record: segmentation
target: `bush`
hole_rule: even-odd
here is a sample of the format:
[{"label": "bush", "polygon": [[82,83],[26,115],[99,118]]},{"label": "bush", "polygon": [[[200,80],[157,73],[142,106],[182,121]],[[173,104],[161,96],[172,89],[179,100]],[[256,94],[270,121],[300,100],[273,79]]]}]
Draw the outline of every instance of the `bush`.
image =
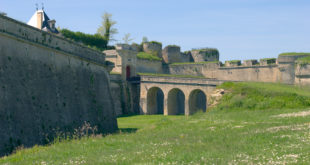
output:
[{"label": "bush", "polygon": [[107,49],[108,48],[107,44],[107,40],[105,38],[98,34],[90,35],[92,34],[87,34],[80,32],[74,32],[67,29],[61,29],[60,32],[64,37],[72,40],[76,42],[80,42],[89,47],[95,49],[102,51]]},{"label": "bush", "polygon": [[151,41],[148,43],[159,44],[157,45],[162,45],[162,43],[160,42],[155,41]]},{"label": "bush", "polygon": [[260,59],[260,62],[266,61],[268,65],[269,64],[275,64],[276,62],[276,58],[262,58],[264,59]]}]

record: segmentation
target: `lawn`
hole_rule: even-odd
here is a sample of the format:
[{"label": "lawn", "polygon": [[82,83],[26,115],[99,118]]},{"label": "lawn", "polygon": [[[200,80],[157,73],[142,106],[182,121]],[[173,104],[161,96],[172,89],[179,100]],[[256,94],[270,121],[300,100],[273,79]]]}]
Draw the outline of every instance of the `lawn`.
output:
[{"label": "lawn", "polygon": [[[111,135],[86,138],[79,140],[66,140],[46,146],[36,146],[30,149],[23,149],[8,157],[0,158],[0,164],[310,164],[310,109],[308,104],[310,98],[309,89],[277,84],[254,83],[226,83],[220,87],[231,93],[224,95],[222,102],[216,107],[205,113],[199,112],[192,116],[165,116],[159,115],[118,117],[119,132]],[[294,108],[290,107],[293,103],[283,105],[282,99],[294,102]],[[265,102],[267,106],[260,106]]]},{"label": "lawn", "polygon": [[153,61],[161,61],[162,59],[155,55],[148,53],[144,52],[140,52],[137,54],[137,58],[140,59],[148,60]]}]

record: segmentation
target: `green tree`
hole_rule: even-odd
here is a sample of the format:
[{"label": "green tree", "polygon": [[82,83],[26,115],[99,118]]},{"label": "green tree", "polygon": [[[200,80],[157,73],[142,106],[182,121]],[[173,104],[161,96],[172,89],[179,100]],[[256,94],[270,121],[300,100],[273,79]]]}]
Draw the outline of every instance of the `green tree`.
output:
[{"label": "green tree", "polygon": [[122,39],[125,44],[129,44],[133,39],[132,37],[131,39],[131,34],[130,33],[126,33],[124,37]]},{"label": "green tree", "polygon": [[116,21],[113,21],[112,18],[112,14],[105,12],[102,16],[102,21],[101,26],[97,29],[97,33],[104,37],[107,41],[109,43],[111,41],[117,41],[114,39],[114,35],[118,33],[118,31],[114,26],[116,23]]},{"label": "green tree", "polygon": [[142,43],[148,42],[148,39],[145,35],[142,39]]},{"label": "green tree", "polygon": [[6,16],[7,14],[4,12],[0,11],[0,15]]}]

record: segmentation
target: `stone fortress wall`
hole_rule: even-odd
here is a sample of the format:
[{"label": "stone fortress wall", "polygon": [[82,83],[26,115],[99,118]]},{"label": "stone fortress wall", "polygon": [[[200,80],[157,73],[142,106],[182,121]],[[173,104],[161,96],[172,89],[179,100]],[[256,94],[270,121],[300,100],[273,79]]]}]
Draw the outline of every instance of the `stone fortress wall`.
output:
[{"label": "stone fortress wall", "polygon": [[226,61],[223,65],[219,60],[219,52],[215,49],[211,48],[201,49],[193,49],[192,51],[182,52],[180,51],[180,47],[175,45],[169,45],[162,49],[161,49],[161,43],[156,45],[156,41],[151,43],[144,43],[142,48],[147,47],[149,52],[157,52],[161,51],[162,61],[154,61],[139,59],[137,59],[136,68],[136,72],[147,73],[182,75],[189,75],[202,76],[206,78],[212,78],[220,80],[233,81],[246,81],[269,82],[276,82],[288,84],[309,85],[310,77],[308,73],[309,69],[309,64],[299,64],[296,60],[305,56],[304,55],[280,56],[277,59],[275,58],[256,60],[245,60],[242,62],[239,60]]},{"label": "stone fortress wall", "polygon": [[117,130],[117,124],[113,101],[110,89],[109,67],[106,63],[104,54],[93,50],[55,35],[42,31],[12,19],[4,16],[0,16],[0,140],[0,155],[10,153],[15,147],[19,146],[30,147],[36,144],[45,144],[51,141],[56,134],[61,132],[72,134],[75,130],[83,126],[86,121],[93,127],[97,127],[99,133],[108,133]]},{"label": "stone fortress wall", "polygon": [[[133,107],[138,107],[140,110],[140,114],[152,114],[156,112],[169,115],[169,106],[165,102],[168,98],[168,94],[172,88],[179,86],[180,88],[178,93],[183,92],[186,104],[184,104],[185,114],[191,114],[192,110],[188,106],[186,97],[188,93],[186,89],[191,89],[195,87],[195,83],[192,84],[188,83],[184,86],[180,85],[186,82],[177,75],[192,77],[192,76],[199,76],[191,79],[195,82],[198,77],[208,79],[216,80],[220,82],[229,81],[240,81],[269,82],[302,85],[310,85],[310,65],[306,63],[301,63],[297,61],[300,58],[305,57],[305,55],[279,55],[278,59],[274,58],[255,60],[237,60],[227,61],[223,65],[219,60],[219,52],[215,49],[195,49],[191,51],[181,52],[179,46],[173,45],[168,46],[162,49],[161,44],[152,41],[148,47],[148,43],[144,43],[143,47],[147,47],[147,52],[156,52],[161,51],[162,61],[146,59],[141,59],[137,58],[138,52],[145,49],[136,44],[132,46],[128,45],[118,45],[116,50],[109,50],[105,51],[107,58],[118,65],[112,70],[117,72],[119,76],[112,75],[113,82],[120,82],[113,85],[113,94],[115,99],[122,98],[123,100],[116,105],[115,109],[118,109],[117,115],[128,113],[137,113]],[[164,82],[152,82],[157,81],[156,77],[165,76],[174,77],[174,84],[170,84],[171,88],[164,90],[169,86]],[[135,77],[139,77],[142,80],[133,85],[130,80]],[[146,76],[153,76],[151,82],[142,82]],[[211,95],[209,90],[199,89],[206,94],[207,99]],[[129,67],[131,74],[128,80],[126,77],[127,73],[126,67]],[[149,92],[152,97],[150,102],[146,102]],[[140,96],[140,101],[132,101],[131,98],[138,99]],[[161,98],[165,101],[157,103]],[[182,98],[178,96],[178,100],[182,100]],[[136,104],[140,102],[140,107]],[[118,80],[114,79],[118,76]],[[181,104],[183,101],[179,101]],[[184,112],[179,113],[183,114]]]}]

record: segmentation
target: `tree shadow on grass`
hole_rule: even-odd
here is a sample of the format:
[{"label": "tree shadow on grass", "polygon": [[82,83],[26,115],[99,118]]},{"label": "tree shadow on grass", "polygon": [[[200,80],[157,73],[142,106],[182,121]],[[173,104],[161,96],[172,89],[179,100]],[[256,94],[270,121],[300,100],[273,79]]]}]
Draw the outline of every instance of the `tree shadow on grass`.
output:
[{"label": "tree shadow on grass", "polygon": [[125,114],[117,116],[117,118],[129,117],[138,116],[140,115],[137,114]]},{"label": "tree shadow on grass", "polygon": [[139,129],[135,128],[119,128],[118,131],[118,133],[129,133],[127,134],[131,133],[134,133]]}]

